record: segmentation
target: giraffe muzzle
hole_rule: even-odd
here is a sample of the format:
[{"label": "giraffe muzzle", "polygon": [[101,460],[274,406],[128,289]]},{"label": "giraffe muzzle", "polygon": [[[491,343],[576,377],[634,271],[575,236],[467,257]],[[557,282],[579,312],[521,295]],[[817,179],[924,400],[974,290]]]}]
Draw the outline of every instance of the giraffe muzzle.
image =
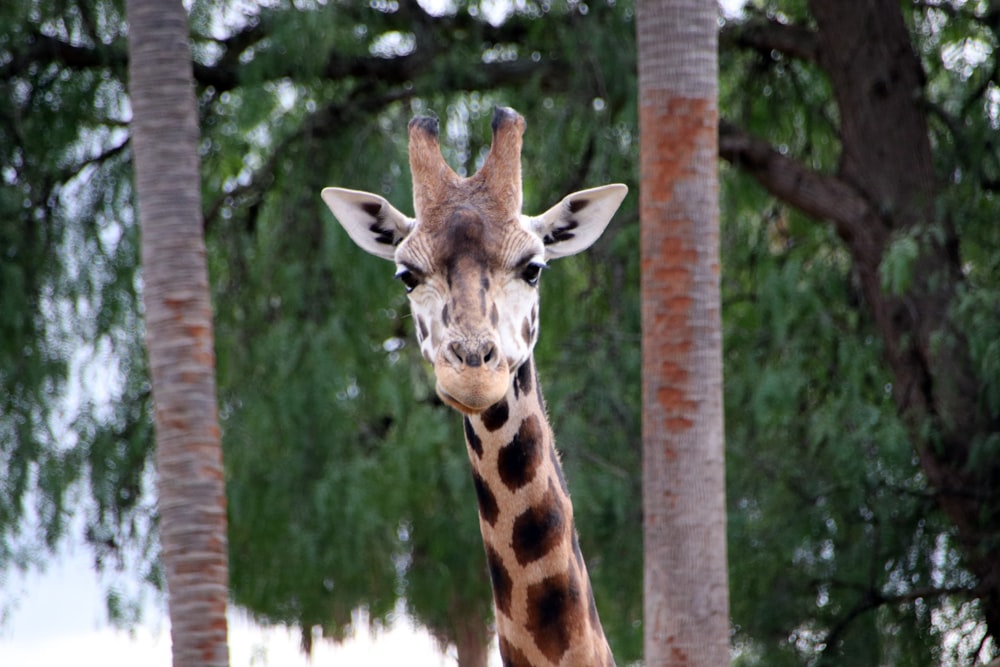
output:
[{"label": "giraffe muzzle", "polygon": [[445,403],[465,414],[477,414],[499,401],[506,393],[510,380],[510,372],[505,359],[500,355],[496,344],[490,340],[455,340],[443,346],[434,365],[437,382],[437,392]]}]

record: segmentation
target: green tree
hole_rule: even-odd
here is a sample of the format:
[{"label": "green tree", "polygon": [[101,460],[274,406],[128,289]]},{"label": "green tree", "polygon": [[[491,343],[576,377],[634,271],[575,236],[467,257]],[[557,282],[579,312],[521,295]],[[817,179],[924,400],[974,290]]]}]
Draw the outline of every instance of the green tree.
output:
[{"label": "green tree", "polygon": [[[149,395],[142,340],[138,328],[139,308],[135,280],[139,241],[131,216],[132,197],[125,90],[124,8],[117,4],[64,7],[17,2],[0,7],[0,19],[5,27],[0,82],[3,98],[0,117],[2,180],[0,316],[0,377],[0,567],[26,567],[60,542],[74,513],[74,482],[87,479],[92,502],[86,507],[89,536],[98,562],[109,562],[127,540],[149,555],[149,519],[142,492],[152,440],[144,403]],[[98,408],[86,383],[115,374],[94,371],[98,364],[129,371],[119,388],[133,400]],[[66,394],[82,394],[82,407],[75,415]],[[82,45],[101,45],[100,54]],[[158,580],[155,567],[144,575]]]},{"label": "green tree", "polygon": [[645,639],[644,659],[648,665],[727,665],[729,661],[729,616],[726,550],[725,468],[722,393],[722,341],[719,282],[719,218],[717,152],[718,96],[716,8],[703,2],[665,2],[651,0],[638,3],[637,14],[641,152],[641,232],[643,339],[643,468]]},{"label": "green tree", "polygon": [[[996,7],[985,5],[874,2],[833,8],[829,3],[764,3],[722,31],[731,93],[719,143],[722,155],[784,204],[758,203],[757,220],[728,246],[744,268],[731,273],[732,358],[731,406],[751,406],[749,418],[731,420],[740,440],[768,443],[777,433],[800,434],[809,454],[792,467],[782,460],[793,437],[781,439],[785,448],[752,450],[737,444],[731,492],[747,577],[732,577],[750,588],[733,614],[750,655],[770,665],[786,661],[934,664],[944,659],[968,662],[995,654],[1000,622],[997,601],[1000,405],[997,399],[997,262],[985,248],[996,248],[996,146],[990,137],[998,122],[993,51],[997,45]],[[785,534],[761,519],[783,497],[807,523]],[[767,492],[746,471],[762,469],[776,482]],[[781,588],[783,606],[767,605],[765,592]],[[735,173],[730,184],[748,198],[745,183]]]}]

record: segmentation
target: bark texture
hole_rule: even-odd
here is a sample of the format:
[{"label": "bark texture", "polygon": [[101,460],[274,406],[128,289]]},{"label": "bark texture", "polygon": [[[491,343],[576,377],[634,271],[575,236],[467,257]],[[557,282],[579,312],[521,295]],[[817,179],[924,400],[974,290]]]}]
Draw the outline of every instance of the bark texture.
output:
[{"label": "bark texture", "polygon": [[132,132],[139,214],[142,236],[143,295],[155,410],[160,528],[163,563],[167,586],[174,666],[228,666],[226,606],[228,587],[226,513],[220,435],[217,417],[212,322],[201,214],[198,135],[186,14],[180,0],[128,0],[127,11],[130,27],[130,91],[133,113]]},{"label": "bark texture", "polygon": [[702,665],[716,667],[730,664],[724,470],[718,237],[717,124],[717,32],[715,4],[696,1],[645,0],[637,4],[641,150],[641,229],[643,377],[643,452],[645,665],[656,666]]}]

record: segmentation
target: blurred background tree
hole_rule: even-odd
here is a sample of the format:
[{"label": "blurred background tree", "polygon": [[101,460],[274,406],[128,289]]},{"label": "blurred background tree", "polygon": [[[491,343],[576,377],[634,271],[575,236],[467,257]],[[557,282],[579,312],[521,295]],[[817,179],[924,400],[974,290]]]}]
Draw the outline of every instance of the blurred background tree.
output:
[{"label": "blurred background tree", "polygon": [[[724,271],[731,333],[742,322],[749,326],[728,341],[731,497],[734,528],[733,586],[763,586],[734,593],[737,636],[748,663],[899,664],[975,663],[997,655],[1000,632],[1000,380],[997,195],[1000,94],[996,57],[1000,10],[995,3],[904,3],[881,1],[836,8],[827,3],[768,3],[722,30],[726,120],[720,127],[720,152],[742,173],[729,180],[728,209],[736,214],[760,195],[745,191],[748,174],[782,203],[758,203],[757,222],[727,239],[730,271]],[[787,520],[802,525],[780,535],[763,526],[776,514],[774,502],[798,508]],[[791,624],[770,611],[809,610],[810,621]],[[758,606],[768,590],[788,605]],[[765,649],[768,634],[786,637]]]},{"label": "blurred background tree", "polygon": [[[720,85],[722,177],[722,269],[731,603],[737,664],[972,664],[998,652],[1000,408],[1000,175],[997,49],[1000,9],[987,2],[856,3],[830,18],[818,3],[758,1],[720,20]],[[438,403],[412,340],[404,296],[383,265],[356,251],[317,198],[326,184],[372,190],[409,210],[404,125],[415,112],[439,114],[447,158],[470,174],[488,146],[488,119],[494,103],[515,106],[529,121],[524,150],[525,209],[540,210],[569,191],[613,180],[637,184],[635,29],[632,1],[483,3],[343,2],[192,3],[189,16],[201,127],[202,193],[216,319],[219,395],[227,470],[232,598],[262,621],[300,626],[306,646],[317,636],[344,637],[361,608],[378,625],[404,610],[460,654],[463,665],[480,664],[491,610],[459,422]],[[146,492],[152,479],[148,381],[142,338],[129,138],[124,9],[118,0],[13,0],[0,5],[0,569],[38,564],[82,520],[97,563],[158,584],[156,517]],[[620,663],[641,658],[640,368],[637,199],[633,193],[593,251],[565,261],[543,280],[543,331],[536,355],[550,404],[578,407],[553,413],[601,616]],[[112,595],[111,611],[130,623],[130,607]]]}]

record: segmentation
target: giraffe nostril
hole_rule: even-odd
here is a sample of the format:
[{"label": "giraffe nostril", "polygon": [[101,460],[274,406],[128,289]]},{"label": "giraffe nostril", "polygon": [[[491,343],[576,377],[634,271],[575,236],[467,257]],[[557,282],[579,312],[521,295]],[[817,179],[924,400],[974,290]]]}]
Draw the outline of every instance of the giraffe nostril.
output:
[{"label": "giraffe nostril", "polygon": [[470,342],[457,341],[449,344],[448,348],[453,358],[458,364],[473,368],[479,367],[485,364],[492,364],[497,358],[497,351],[494,343],[488,341],[476,343]]}]

